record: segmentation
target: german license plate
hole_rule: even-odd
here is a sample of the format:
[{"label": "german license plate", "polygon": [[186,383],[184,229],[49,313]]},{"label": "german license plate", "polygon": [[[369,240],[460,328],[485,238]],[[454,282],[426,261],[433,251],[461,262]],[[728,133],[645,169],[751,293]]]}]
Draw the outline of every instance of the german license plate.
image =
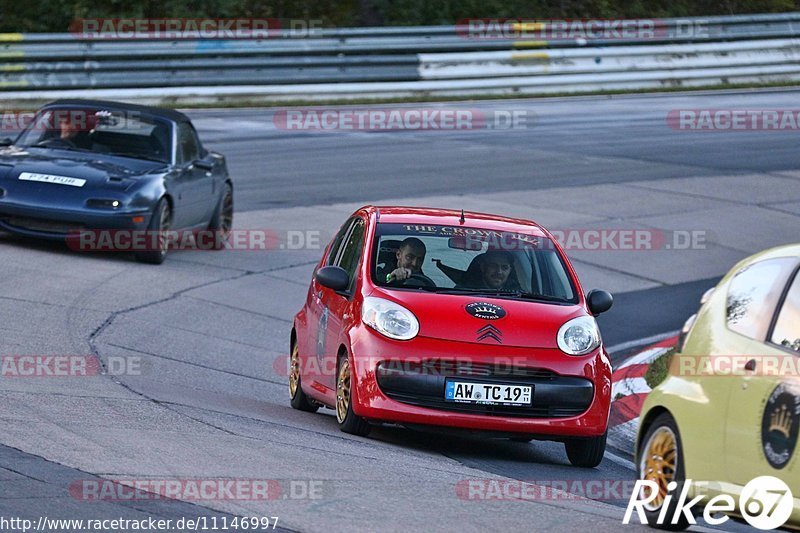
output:
[{"label": "german license plate", "polygon": [[458,381],[446,381],[445,400],[463,403],[475,403],[495,405],[518,405],[527,406],[531,405],[533,386],[527,385],[492,384]]}]

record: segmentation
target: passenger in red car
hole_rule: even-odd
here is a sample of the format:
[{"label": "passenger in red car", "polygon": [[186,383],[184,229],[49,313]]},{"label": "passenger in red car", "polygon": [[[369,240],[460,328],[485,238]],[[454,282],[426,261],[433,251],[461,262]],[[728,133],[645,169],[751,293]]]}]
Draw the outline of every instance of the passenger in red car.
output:
[{"label": "passenger in red car", "polygon": [[514,260],[512,254],[506,251],[495,250],[486,252],[476,257],[467,271],[465,279],[459,286],[463,288],[499,290],[521,290],[514,268]]},{"label": "passenger in red car", "polygon": [[511,255],[506,252],[487,252],[479,263],[483,282],[485,288],[496,289],[506,289],[513,267],[513,261]]}]

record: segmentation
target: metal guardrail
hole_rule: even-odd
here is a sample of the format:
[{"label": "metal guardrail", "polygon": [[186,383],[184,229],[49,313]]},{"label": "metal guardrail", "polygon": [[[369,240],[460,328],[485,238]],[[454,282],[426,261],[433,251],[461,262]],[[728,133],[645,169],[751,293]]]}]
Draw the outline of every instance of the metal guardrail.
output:
[{"label": "metal guardrail", "polygon": [[[763,82],[800,80],[800,13],[652,20],[659,30],[651,39],[584,39],[470,38],[469,26],[448,26],[326,29],[300,35],[282,31],[262,39],[208,40],[129,39],[107,40],[84,39],[72,34],[0,34],[0,100],[86,95],[151,100],[162,98],[222,98],[248,95],[273,99],[306,99],[375,96],[502,94],[562,92]],[[685,26],[702,27],[704,32],[684,32]]]}]

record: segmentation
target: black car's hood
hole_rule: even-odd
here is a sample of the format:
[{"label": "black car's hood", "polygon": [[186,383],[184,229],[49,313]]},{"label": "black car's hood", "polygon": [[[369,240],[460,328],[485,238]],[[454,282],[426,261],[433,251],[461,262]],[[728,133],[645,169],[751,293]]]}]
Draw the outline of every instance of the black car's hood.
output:
[{"label": "black car's hood", "polygon": [[84,152],[33,148],[21,149],[14,147],[0,151],[0,179],[17,180],[23,172],[75,178],[86,180],[85,188],[126,188],[135,182],[137,178],[167,170],[167,165],[163,163]]}]

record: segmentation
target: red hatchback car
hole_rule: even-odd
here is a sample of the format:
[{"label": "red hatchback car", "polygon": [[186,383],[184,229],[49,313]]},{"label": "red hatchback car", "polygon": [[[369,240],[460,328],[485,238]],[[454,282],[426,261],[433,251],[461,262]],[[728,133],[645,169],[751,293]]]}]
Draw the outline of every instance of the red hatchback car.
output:
[{"label": "red hatchback car", "polygon": [[437,209],[368,206],[356,211],[339,230],[316,267],[304,307],[295,317],[291,335],[290,394],[293,408],[313,412],[323,405],[335,410],[341,431],[366,436],[372,424],[388,422],[411,427],[442,427],[481,431],[495,437],[527,441],[533,439],[562,441],[571,464],[587,467],[598,466],[604,455],[610,403],[611,366],[594,317],[612,307],[612,295],[595,289],[584,296],[576,274],[560,247],[546,230],[531,221]]}]

